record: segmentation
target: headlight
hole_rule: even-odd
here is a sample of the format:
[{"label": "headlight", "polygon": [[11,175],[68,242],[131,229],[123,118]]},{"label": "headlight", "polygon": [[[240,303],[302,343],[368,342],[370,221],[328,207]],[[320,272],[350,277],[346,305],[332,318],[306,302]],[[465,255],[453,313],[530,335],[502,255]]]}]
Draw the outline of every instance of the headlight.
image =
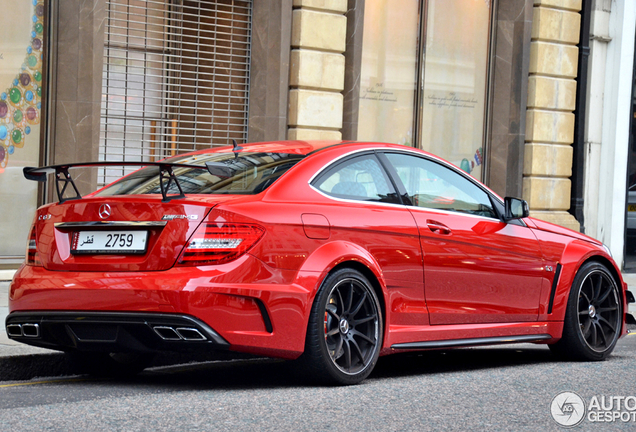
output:
[{"label": "headlight", "polygon": [[608,246],[607,246],[603,243],[602,245],[605,250],[610,256],[611,257],[613,258],[613,256],[611,252],[611,251]]}]

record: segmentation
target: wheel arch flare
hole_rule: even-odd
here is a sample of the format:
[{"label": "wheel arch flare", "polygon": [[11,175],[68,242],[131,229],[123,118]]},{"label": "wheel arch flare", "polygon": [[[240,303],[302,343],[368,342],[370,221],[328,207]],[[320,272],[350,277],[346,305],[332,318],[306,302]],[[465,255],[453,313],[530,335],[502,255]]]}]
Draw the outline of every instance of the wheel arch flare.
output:
[{"label": "wheel arch flare", "polygon": [[[358,245],[343,241],[334,241],[325,244],[316,249],[307,259],[304,263],[298,275],[300,275],[306,272],[321,272],[320,276],[317,280],[315,285],[309,295],[309,308],[313,303],[317,293],[326,278],[334,272],[342,268],[351,268],[357,270],[365,276],[371,283],[380,303],[384,326],[388,321],[389,323],[386,293],[386,283],[384,279],[380,265],[371,253]],[[305,316],[307,323],[309,319],[309,313]]]},{"label": "wheel arch flare", "polygon": [[553,321],[563,321],[565,316],[566,307],[570,294],[574,279],[581,268],[588,262],[596,262],[605,266],[613,277],[623,294],[622,299],[624,308],[626,306],[625,291],[625,286],[621,274],[613,260],[597,247],[590,243],[579,240],[574,240],[565,246],[560,258],[559,262],[562,266],[562,270],[559,275],[553,296],[554,301],[552,313],[549,316],[548,320]]}]

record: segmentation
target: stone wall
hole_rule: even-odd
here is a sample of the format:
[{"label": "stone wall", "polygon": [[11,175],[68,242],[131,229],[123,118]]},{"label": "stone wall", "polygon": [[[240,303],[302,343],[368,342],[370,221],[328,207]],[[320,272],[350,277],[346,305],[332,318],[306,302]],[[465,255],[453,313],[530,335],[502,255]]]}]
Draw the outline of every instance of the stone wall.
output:
[{"label": "stone wall", "polygon": [[522,197],[523,166],[526,110],[527,104],[529,63],[533,12],[533,0],[500,0],[497,5],[491,56],[491,75],[489,113],[490,131],[486,149],[485,181],[489,187],[502,196]]},{"label": "stone wall", "polygon": [[292,27],[289,90],[288,139],[329,139],[340,140],[342,136],[341,130],[343,126],[343,100],[345,59],[347,19],[345,15],[347,11],[347,0],[293,0]]},{"label": "stone wall", "polygon": [[532,216],[576,230],[581,226],[568,211],[570,206],[572,163],[574,132],[574,113],[576,98],[576,82],[578,62],[578,50],[577,45],[579,41],[581,0],[534,0],[534,11],[528,87],[528,109],[526,115],[526,128],[523,179],[523,196],[529,203]]}]

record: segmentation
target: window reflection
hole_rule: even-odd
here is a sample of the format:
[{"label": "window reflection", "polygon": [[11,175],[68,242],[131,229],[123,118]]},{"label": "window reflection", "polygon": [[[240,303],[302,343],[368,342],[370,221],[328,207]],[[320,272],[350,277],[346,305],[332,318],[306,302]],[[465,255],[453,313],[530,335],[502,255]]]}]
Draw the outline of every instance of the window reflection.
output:
[{"label": "window reflection", "polygon": [[488,194],[469,180],[447,168],[435,162],[419,157],[394,153],[387,153],[387,157],[395,169],[406,189],[408,198],[414,206],[464,213],[481,216],[497,218]]}]

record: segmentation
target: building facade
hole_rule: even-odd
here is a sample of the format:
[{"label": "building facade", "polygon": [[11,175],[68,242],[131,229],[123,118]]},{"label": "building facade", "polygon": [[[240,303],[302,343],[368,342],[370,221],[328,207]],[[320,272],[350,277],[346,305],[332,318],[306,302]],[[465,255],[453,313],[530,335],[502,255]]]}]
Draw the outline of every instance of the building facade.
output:
[{"label": "building facade", "polygon": [[[0,135],[2,168],[0,187],[3,209],[0,213],[0,266],[14,266],[21,262],[35,206],[53,200],[52,190],[21,179],[22,166],[98,160],[154,160],[188,151],[231,143],[290,139],[363,140],[393,142],[421,148],[445,158],[481,180],[502,196],[521,196],[529,202],[533,216],[588,233],[607,242],[621,262],[625,231],[627,162],[619,170],[620,152],[596,158],[593,131],[598,114],[596,83],[606,55],[608,71],[617,72],[610,60],[620,63],[621,71],[633,81],[634,25],[607,25],[608,36],[600,36],[604,2],[577,0],[257,0],[88,0],[24,0],[23,10],[14,11],[14,26],[29,30],[0,49],[17,53],[10,61],[0,60],[2,90],[7,94],[7,115],[0,115],[7,124],[7,138]],[[104,169],[84,172],[76,178],[84,194],[124,174],[124,170]],[[634,13],[626,0],[605,0],[608,19],[622,20],[620,13]],[[601,165],[623,179],[622,198],[615,184],[599,184]],[[588,78],[579,76],[590,36],[593,44]],[[620,133],[608,112],[602,128]],[[581,123],[587,130],[583,145],[575,137]],[[628,39],[615,52],[601,46]],[[594,202],[594,196],[611,199],[614,207]],[[604,75],[608,85],[628,78]],[[19,131],[25,139],[11,143],[13,131]],[[591,31],[584,18],[589,15],[596,17]],[[10,101],[18,91],[22,97],[18,105]],[[604,137],[618,149],[618,137]],[[27,73],[30,82],[22,86],[21,76]],[[616,224],[617,215],[624,217],[622,228]],[[608,209],[607,217],[593,207]],[[615,93],[627,97],[622,86]],[[24,119],[15,119],[19,107]],[[620,28],[620,36],[608,35]]]},{"label": "building facade", "polygon": [[[636,244],[634,236],[636,209],[634,199],[629,200],[627,189],[636,183],[636,136],[634,132],[634,102],[635,88],[634,45],[636,28],[636,6],[634,2],[619,0],[595,0],[589,4],[589,33],[590,49],[586,95],[586,113],[582,119],[583,127],[582,147],[584,168],[583,196],[584,222],[585,232],[607,244],[617,262],[622,263],[625,271],[636,272]],[[628,201],[632,203],[631,212],[628,205]]]}]

